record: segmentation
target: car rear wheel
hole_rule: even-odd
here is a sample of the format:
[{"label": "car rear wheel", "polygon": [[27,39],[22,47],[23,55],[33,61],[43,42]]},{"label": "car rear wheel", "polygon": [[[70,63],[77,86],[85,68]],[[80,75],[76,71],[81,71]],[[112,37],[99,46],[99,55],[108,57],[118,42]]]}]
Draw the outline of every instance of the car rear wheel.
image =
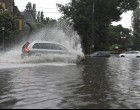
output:
[{"label": "car rear wheel", "polygon": [[125,57],[123,54],[121,57]]}]

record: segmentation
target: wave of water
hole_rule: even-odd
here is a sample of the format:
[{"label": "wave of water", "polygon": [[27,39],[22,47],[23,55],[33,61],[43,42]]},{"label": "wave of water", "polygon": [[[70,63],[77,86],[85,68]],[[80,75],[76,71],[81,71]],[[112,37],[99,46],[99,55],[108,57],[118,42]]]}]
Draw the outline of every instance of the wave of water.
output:
[{"label": "wave of water", "polygon": [[[34,34],[27,40],[18,45],[14,46],[14,48],[13,48],[7,52],[3,53],[0,53],[1,54],[0,61],[0,66],[1,68],[3,64],[9,64],[11,66],[10,64],[23,64],[28,63],[26,64],[32,63],[36,63],[34,64],[41,63],[51,63],[55,62],[60,63],[75,63],[76,61],[76,55],[78,54],[82,54],[82,50],[79,36],[76,34],[70,38],[61,30],[56,29],[58,28],[49,29],[45,28],[45,29],[40,30],[40,32]],[[54,41],[59,43],[65,46],[69,51],[73,53],[71,56],[57,55],[48,55],[39,57],[37,56],[27,58],[23,59],[21,59],[22,46],[28,41],[31,42],[36,40],[39,40]]]}]

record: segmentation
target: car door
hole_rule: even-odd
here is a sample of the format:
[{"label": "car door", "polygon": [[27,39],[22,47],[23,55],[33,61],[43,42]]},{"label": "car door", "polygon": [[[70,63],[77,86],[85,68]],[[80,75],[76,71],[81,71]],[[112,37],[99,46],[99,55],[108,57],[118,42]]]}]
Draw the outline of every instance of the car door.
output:
[{"label": "car door", "polygon": [[45,44],[45,50],[46,48],[45,53],[46,54],[54,54],[52,55],[57,54],[66,54],[68,52],[66,48],[63,46],[59,44],[51,43],[47,43],[49,44]]},{"label": "car door", "polygon": [[[46,53],[46,49],[45,45],[46,47],[45,43],[35,43],[32,47],[31,53],[33,54],[31,55],[40,56],[41,56],[41,55]],[[47,52],[48,52],[48,51],[47,50]]]},{"label": "car door", "polygon": [[136,58],[136,57],[138,53],[133,51],[131,51],[127,53],[127,57],[132,58]]},{"label": "car door", "polygon": [[133,52],[133,57],[136,58],[139,56],[139,52]]},{"label": "car door", "polygon": [[132,52],[130,51],[125,53],[125,57],[128,58],[132,57]]}]

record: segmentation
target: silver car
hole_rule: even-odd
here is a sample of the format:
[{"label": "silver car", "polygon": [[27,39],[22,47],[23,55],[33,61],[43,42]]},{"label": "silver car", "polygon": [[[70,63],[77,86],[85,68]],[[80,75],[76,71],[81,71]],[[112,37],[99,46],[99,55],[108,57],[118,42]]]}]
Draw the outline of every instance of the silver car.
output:
[{"label": "silver car", "polygon": [[[62,55],[60,54],[65,55],[71,55],[71,51],[70,53],[67,48],[64,46],[60,44],[55,42],[45,41],[34,41],[30,43],[28,41],[27,43],[23,45],[22,50],[21,58],[24,58],[26,56],[38,56],[52,54],[52,55],[57,54]],[[84,60],[84,56],[83,54],[81,55],[77,55],[77,61],[82,61]]]},{"label": "silver car", "polygon": [[119,58],[120,57],[133,58],[140,58],[140,51],[130,51],[123,53],[119,54]]}]

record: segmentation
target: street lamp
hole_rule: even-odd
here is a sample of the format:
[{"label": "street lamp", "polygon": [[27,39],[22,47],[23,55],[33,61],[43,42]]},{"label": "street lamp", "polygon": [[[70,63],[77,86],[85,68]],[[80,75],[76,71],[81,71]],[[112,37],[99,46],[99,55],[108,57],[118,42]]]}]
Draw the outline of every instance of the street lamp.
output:
[{"label": "street lamp", "polygon": [[5,27],[2,27],[2,32],[3,36],[2,40],[3,38],[3,51],[5,51],[5,46],[4,35]]},{"label": "street lamp", "polygon": [[92,44],[90,48],[90,52],[91,54],[94,49],[94,44]]},{"label": "street lamp", "polygon": [[127,38],[122,36],[121,38],[122,40],[122,45],[124,49],[125,47],[125,39]]},{"label": "street lamp", "polygon": [[126,37],[121,37],[121,39],[126,39]]}]

